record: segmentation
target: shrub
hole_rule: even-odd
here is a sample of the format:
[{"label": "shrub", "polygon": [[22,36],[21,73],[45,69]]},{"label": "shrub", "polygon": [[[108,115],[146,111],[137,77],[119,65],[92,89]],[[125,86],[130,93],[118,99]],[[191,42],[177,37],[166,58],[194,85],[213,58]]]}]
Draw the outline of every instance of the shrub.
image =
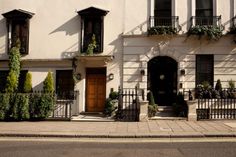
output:
[{"label": "shrub", "polygon": [[92,38],[90,44],[88,46],[86,53],[88,55],[92,55],[94,53],[94,49],[97,47],[96,42],[96,38],[94,33],[92,36]]},{"label": "shrub", "polygon": [[117,93],[119,92],[113,91],[111,93],[110,91],[109,98],[113,100],[119,99],[118,98],[119,94]]},{"label": "shrub", "polygon": [[43,91],[46,93],[53,93],[54,91],[54,84],[53,77],[51,72],[48,72],[47,76],[44,81],[43,84]]},{"label": "shrub", "polygon": [[16,91],[18,86],[18,79],[15,73],[13,72],[15,71],[10,71],[8,77],[7,75],[7,79],[5,91],[7,93],[12,93]]},{"label": "shrub", "polygon": [[235,83],[232,79],[228,81],[228,85],[230,90],[234,90],[235,88]]},{"label": "shrub", "polygon": [[149,91],[147,95],[147,100],[149,101],[148,110],[148,116],[151,117],[156,115],[158,107],[157,103],[156,105],[155,102],[154,97],[152,91]]},{"label": "shrub", "polygon": [[28,72],[26,75],[26,79],[24,83],[24,88],[23,89],[24,93],[28,93],[32,92],[32,77],[31,73]]},{"label": "shrub", "polygon": [[31,119],[38,120],[44,119],[49,117],[50,114],[53,108],[55,102],[54,97],[54,95],[50,93],[44,93],[42,94],[38,93],[36,94],[32,94],[31,98],[30,99],[30,115]]},{"label": "shrub", "polygon": [[112,91],[111,91],[109,95],[109,99],[108,97],[105,101],[105,105],[104,114],[108,116],[111,116],[114,112],[115,114],[115,112],[118,107],[118,96],[119,96],[118,92]]},{"label": "shrub", "polygon": [[220,79],[218,79],[216,85],[215,86],[215,90],[220,91],[222,90],[222,85]]},{"label": "shrub", "polygon": [[148,105],[148,116],[151,117],[155,116],[157,112],[157,105],[155,104],[153,105]]},{"label": "shrub", "polygon": [[19,38],[16,42],[16,46],[11,48],[9,55],[9,74],[7,78],[7,81],[5,90],[6,92],[10,92],[11,93],[16,91],[18,87],[18,81],[20,73],[20,56],[21,58],[20,51],[20,42]]},{"label": "shrub", "polygon": [[167,35],[165,34],[171,35],[176,34],[178,33],[177,29],[171,26],[154,26],[156,27],[152,27],[148,29],[148,35]]},{"label": "shrub", "polygon": [[205,35],[211,40],[218,40],[222,37],[223,33],[223,27],[221,26],[205,26],[195,25],[197,26],[193,26],[189,29],[188,34],[188,36],[193,35],[198,35],[199,37],[200,39],[201,37],[201,36]]},{"label": "shrub", "polygon": [[173,105],[173,110],[175,115],[178,116],[182,117],[186,117],[188,112],[188,107],[187,103],[184,99],[184,95],[182,93],[178,93],[177,98],[176,96],[176,101],[177,102],[173,103],[172,107]]},{"label": "shrub", "polygon": [[155,105],[155,102],[154,97],[152,91],[150,91],[147,95],[147,100],[149,101],[149,105]]},{"label": "shrub", "polygon": [[0,104],[0,120],[2,120],[6,119],[6,115],[9,108],[9,106],[10,94],[6,93],[0,93],[0,101],[1,99]]},{"label": "shrub", "polygon": [[17,94],[16,97],[17,95],[16,101],[17,99],[17,103],[18,111],[17,112],[18,116],[17,120],[28,120],[30,118],[29,113],[29,96],[26,94]]}]

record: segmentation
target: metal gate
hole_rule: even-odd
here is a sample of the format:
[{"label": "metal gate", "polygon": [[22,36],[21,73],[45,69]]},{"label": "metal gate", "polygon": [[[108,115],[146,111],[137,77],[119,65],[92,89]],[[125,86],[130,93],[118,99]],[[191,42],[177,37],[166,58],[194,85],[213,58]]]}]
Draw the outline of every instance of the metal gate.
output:
[{"label": "metal gate", "polygon": [[136,88],[130,89],[120,89],[119,87],[119,99],[118,110],[117,119],[123,121],[139,121],[140,107],[139,102],[138,91],[137,86]]}]

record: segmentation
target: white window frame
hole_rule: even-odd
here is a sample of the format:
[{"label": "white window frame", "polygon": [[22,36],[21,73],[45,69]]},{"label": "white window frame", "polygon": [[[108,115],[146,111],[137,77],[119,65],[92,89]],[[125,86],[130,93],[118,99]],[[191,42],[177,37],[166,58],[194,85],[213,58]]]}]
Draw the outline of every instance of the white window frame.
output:
[{"label": "white window frame", "polygon": [[[196,16],[196,1],[198,0],[191,0],[191,16]],[[217,9],[218,11],[217,6],[217,0],[213,0],[213,16],[217,16]]]}]

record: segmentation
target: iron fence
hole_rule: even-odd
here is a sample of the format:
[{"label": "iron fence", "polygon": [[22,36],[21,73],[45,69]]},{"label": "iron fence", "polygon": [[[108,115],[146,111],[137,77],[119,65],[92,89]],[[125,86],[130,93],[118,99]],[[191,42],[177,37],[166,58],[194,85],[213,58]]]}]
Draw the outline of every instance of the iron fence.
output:
[{"label": "iron fence", "polygon": [[236,119],[236,99],[198,99],[198,103],[196,111],[197,111],[197,118],[198,120],[205,119]]},{"label": "iron fence", "polygon": [[50,117],[50,119],[70,119],[72,115],[71,109],[72,111],[72,106],[75,102],[78,91],[70,91],[68,92],[57,92],[55,95],[55,102],[52,113]]},{"label": "iron fence", "polygon": [[152,28],[150,27],[163,26],[170,26],[174,28],[179,28],[179,18],[178,16],[164,17],[160,17],[150,16],[149,19],[149,27]]},{"label": "iron fence", "polygon": [[118,111],[117,118],[118,120],[127,121],[139,121],[140,108],[139,103],[138,89],[137,87],[134,89],[119,89],[119,98]]}]

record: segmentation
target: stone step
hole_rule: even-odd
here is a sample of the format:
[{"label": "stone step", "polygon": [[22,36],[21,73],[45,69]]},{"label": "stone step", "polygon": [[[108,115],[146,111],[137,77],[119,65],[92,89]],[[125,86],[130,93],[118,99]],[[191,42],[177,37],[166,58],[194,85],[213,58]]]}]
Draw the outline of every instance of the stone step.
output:
[{"label": "stone step", "polygon": [[173,111],[173,107],[171,106],[158,106],[158,111],[161,111],[159,112],[164,111]]},{"label": "stone step", "polygon": [[102,114],[81,114],[77,116],[72,116],[71,121],[86,122],[111,122],[115,121],[114,118],[110,117],[107,117]]}]

